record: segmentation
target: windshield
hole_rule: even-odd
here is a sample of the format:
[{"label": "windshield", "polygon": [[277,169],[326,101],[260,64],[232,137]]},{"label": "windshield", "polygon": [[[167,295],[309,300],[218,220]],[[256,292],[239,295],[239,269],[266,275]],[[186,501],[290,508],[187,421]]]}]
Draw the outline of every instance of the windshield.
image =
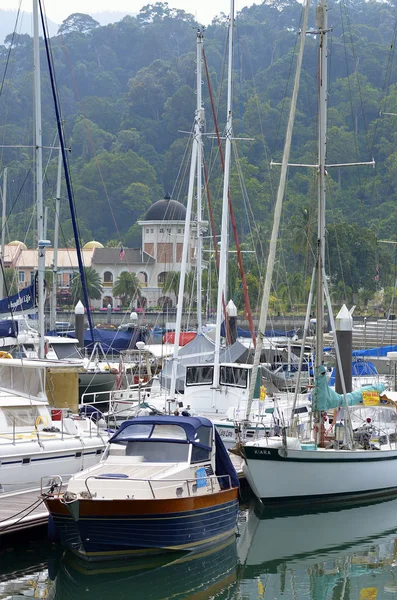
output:
[{"label": "windshield", "polygon": [[108,448],[104,457],[105,460],[108,456],[128,456],[130,461],[134,463],[148,462],[161,463],[168,463],[187,462],[189,457],[189,451],[190,445],[186,444],[159,441],[157,442],[135,441],[128,441],[130,442],[114,443],[109,444]]}]

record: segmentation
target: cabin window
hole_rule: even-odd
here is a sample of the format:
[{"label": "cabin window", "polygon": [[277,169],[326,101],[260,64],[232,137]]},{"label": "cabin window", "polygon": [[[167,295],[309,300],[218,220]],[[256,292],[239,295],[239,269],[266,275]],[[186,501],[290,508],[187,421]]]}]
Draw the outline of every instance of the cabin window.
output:
[{"label": "cabin window", "polygon": [[120,441],[132,438],[149,438],[154,425],[148,424],[132,424],[127,427],[117,434],[117,438],[115,440]]},{"label": "cabin window", "polygon": [[186,440],[186,433],[182,426],[175,425],[155,425],[153,431],[151,435],[151,439],[155,438],[162,439],[171,439]]},{"label": "cabin window", "polygon": [[195,442],[210,447],[212,446],[212,428],[210,427],[200,426],[197,430],[194,438]]},{"label": "cabin window", "polygon": [[186,385],[189,386],[206,384],[209,385],[213,383],[213,366],[193,366],[186,368]]},{"label": "cabin window", "polygon": [[57,344],[52,342],[51,347],[55,353],[58,359],[62,360],[63,359],[81,359],[82,357],[74,343],[61,343]]},{"label": "cabin window", "polygon": [[36,423],[36,419],[40,416],[40,413],[37,406],[28,406],[26,407],[11,407],[3,408],[3,412],[5,416],[7,425],[12,427],[15,424],[16,427],[34,427]]},{"label": "cabin window", "polygon": [[135,441],[131,442],[128,442],[126,449],[126,455],[135,459],[133,462],[149,462],[168,463],[187,462],[188,460],[189,445],[185,444],[168,442],[160,442]]},{"label": "cabin window", "polygon": [[220,383],[223,385],[236,387],[243,388],[247,388],[247,380],[248,370],[244,368],[240,367],[228,366],[221,366],[220,371]]},{"label": "cabin window", "polygon": [[210,460],[210,451],[204,448],[192,445],[194,446],[192,448],[191,463],[194,463],[206,461]]}]

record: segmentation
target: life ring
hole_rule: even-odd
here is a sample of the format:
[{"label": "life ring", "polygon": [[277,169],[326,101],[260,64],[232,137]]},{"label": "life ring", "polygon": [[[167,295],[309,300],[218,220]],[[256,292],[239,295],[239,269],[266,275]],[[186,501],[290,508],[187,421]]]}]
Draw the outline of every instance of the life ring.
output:
[{"label": "life ring", "polygon": [[36,430],[39,424],[40,426],[40,423],[43,423],[44,426],[46,426],[49,424],[49,420],[47,416],[44,416],[40,415],[36,418],[35,423]]},{"label": "life ring", "polygon": [[13,358],[11,354],[5,351],[0,351],[0,358],[4,358],[9,359]]}]

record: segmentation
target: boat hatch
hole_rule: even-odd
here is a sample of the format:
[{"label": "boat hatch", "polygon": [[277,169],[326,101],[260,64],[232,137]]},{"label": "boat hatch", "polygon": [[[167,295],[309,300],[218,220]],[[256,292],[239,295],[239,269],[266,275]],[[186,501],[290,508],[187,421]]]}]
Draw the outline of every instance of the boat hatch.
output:
[{"label": "boat hatch", "polygon": [[248,374],[248,369],[238,366],[228,366],[222,365],[220,368],[220,384],[228,386],[243,388],[247,388]]}]

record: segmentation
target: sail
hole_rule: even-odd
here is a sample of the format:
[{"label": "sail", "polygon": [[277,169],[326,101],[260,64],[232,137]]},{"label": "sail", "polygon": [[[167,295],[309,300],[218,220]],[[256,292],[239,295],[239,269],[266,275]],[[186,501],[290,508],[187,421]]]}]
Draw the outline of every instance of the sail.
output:
[{"label": "sail", "polygon": [[372,391],[382,393],[385,389],[385,384],[377,384],[369,386],[366,386],[358,390],[346,394],[346,401],[343,394],[339,394],[329,387],[326,375],[326,368],[322,364],[318,368],[315,380],[315,387],[313,395],[313,409],[321,411],[326,411],[330,409],[342,407],[358,405],[363,402],[363,392],[370,392]]},{"label": "sail", "polygon": [[27,311],[32,312],[32,309],[37,307],[36,285],[34,281],[31,285],[21,290],[15,295],[0,300],[0,314],[5,314],[26,312]]}]

